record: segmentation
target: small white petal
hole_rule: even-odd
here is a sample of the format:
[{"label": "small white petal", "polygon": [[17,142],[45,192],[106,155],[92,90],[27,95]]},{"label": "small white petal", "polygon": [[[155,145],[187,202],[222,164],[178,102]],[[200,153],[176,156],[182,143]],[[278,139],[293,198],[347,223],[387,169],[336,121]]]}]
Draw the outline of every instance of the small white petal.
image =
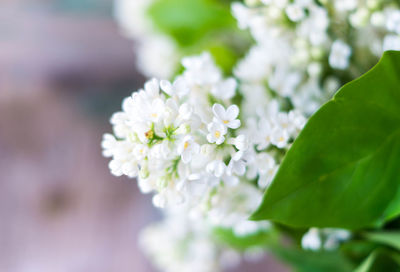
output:
[{"label": "small white petal", "polygon": [[226,115],[224,107],[220,104],[214,104],[212,108],[212,110],[215,115],[216,116],[220,119],[225,119],[225,115]]},{"label": "small white petal", "polygon": [[239,109],[237,105],[233,105],[229,106],[226,112],[227,119],[229,120],[233,120],[237,118],[239,114]]},{"label": "small white petal", "polygon": [[234,120],[228,123],[227,126],[228,127],[232,129],[236,129],[240,127],[241,123],[241,121],[237,119],[235,120]]}]

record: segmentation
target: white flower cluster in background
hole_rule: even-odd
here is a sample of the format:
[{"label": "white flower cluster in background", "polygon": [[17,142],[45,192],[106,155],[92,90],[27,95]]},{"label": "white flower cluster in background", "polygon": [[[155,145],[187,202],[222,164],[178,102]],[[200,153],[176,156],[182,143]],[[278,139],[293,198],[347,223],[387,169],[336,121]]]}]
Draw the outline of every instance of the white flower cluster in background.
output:
[{"label": "white flower cluster in background", "polygon": [[167,212],[168,215],[164,221],[154,224],[147,228],[141,233],[139,243],[144,252],[149,255],[160,270],[168,272],[185,272],[189,271],[200,272],[209,272],[218,271],[222,268],[228,268],[236,265],[240,260],[240,254],[236,251],[215,243],[212,238],[212,230],[202,222],[190,220],[180,212]]},{"label": "white flower cluster in background", "polygon": [[115,0],[114,11],[114,15],[126,37],[135,40],[135,49],[137,60],[137,67],[142,74],[148,77],[170,78],[176,71],[180,56],[176,43],[169,37],[157,31],[147,13],[148,9],[155,0]]},{"label": "white flower cluster in background", "polygon": [[347,240],[351,237],[351,233],[349,231],[342,229],[329,229],[331,228],[323,229],[312,228],[303,235],[301,242],[302,247],[307,250],[317,251],[322,248],[326,250],[334,250],[338,248],[341,243]]},{"label": "white flower cluster in background", "polygon": [[[248,29],[256,42],[247,55],[237,66],[235,70],[236,77],[242,81],[245,98],[249,104],[248,109],[254,109],[256,105],[252,105],[256,99],[251,96],[258,96],[261,92],[264,96],[268,93],[278,96],[290,98],[293,105],[307,115],[312,113],[337,90],[339,86],[358,76],[370,68],[385,50],[400,50],[399,24],[400,12],[399,6],[394,2],[378,0],[362,1],[353,0],[333,1],[297,0],[292,1],[274,0],[249,0],[244,4],[237,2],[232,5],[232,12],[238,21],[238,26],[243,29]],[[344,74],[340,71],[345,71],[350,77],[344,80],[338,76]],[[260,89],[264,90],[255,94],[252,89]]]}]

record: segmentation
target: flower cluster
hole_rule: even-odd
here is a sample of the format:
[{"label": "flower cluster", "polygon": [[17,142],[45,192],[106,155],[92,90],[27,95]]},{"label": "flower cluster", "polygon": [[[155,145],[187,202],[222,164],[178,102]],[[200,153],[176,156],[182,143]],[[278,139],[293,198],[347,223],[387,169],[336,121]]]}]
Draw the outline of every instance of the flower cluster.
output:
[{"label": "flower cluster", "polygon": [[[270,223],[249,221],[248,217],[260,204],[263,194],[273,179],[284,156],[312,113],[331,97],[340,86],[368,70],[385,50],[400,50],[400,6],[394,1],[372,0],[365,1],[351,0],[328,1],[324,0],[247,0],[242,3],[233,3],[231,9],[240,29],[249,31],[255,42],[243,58],[233,68],[231,77],[225,78],[209,53],[183,58],[181,62],[183,72],[170,81],[176,70],[179,57],[183,54],[169,37],[156,31],[145,12],[154,0],[117,0],[116,15],[128,36],[138,41],[138,66],[145,75],[169,80],[151,79],[144,87],[123,101],[122,110],[111,117],[114,134],[105,134],[102,143],[104,156],[112,158],[109,166],[112,173],[117,176],[125,175],[138,180],[140,190],[144,193],[154,193],[153,204],[165,210],[165,220],[145,230],[142,239],[143,248],[161,268],[167,271],[190,271],[201,266],[203,271],[219,271],[224,260],[235,262],[237,254],[214,242],[211,229],[216,227],[231,229],[236,236],[246,236],[273,228]],[[333,249],[351,236],[347,231],[327,229],[310,229],[302,238],[302,247],[309,249]]]},{"label": "flower cluster", "polygon": [[[154,192],[153,202],[155,206],[162,207],[184,203],[198,213],[214,209],[221,210],[221,205],[216,205],[224,194],[229,198],[231,187],[242,187],[236,194],[243,196],[250,190],[243,188],[258,176],[258,187],[263,190],[270,182],[277,168],[278,150],[284,150],[302,127],[305,119],[302,115],[294,111],[288,113],[279,111],[278,103],[271,102],[268,118],[260,116],[249,119],[246,126],[241,126],[239,107],[230,100],[235,96],[237,85],[233,78],[224,78],[208,53],[204,53],[198,56],[183,58],[182,65],[187,69],[173,81],[152,79],[145,84],[144,89],[134,93],[123,101],[122,111],[114,114],[111,119],[115,135],[106,134],[103,141],[104,155],[112,158],[109,165],[112,173],[117,176],[124,175],[138,178],[139,187],[143,193]],[[261,200],[261,190],[256,188],[246,197],[241,198],[252,202],[242,219],[247,217],[257,206]],[[209,214],[223,214],[215,211]],[[226,209],[226,214],[233,211]],[[242,210],[247,206],[242,204]]]},{"label": "flower cluster", "polygon": [[239,253],[225,246],[218,245],[213,241],[211,230],[206,225],[201,222],[190,220],[179,212],[174,211],[169,213],[165,220],[146,228],[141,234],[139,243],[141,247],[153,260],[155,264],[160,270],[168,272],[184,272],[188,271],[209,272],[217,271],[221,268],[228,268],[237,264],[240,259]]},{"label": "flower cluster", "polygon": [[[245,96],[251,103],[253,99],[251,90],[255,88],[268,89],[262,93],[268,93],[282,97],[289,97],[294,107],[307,114],[312,113],[337,90],[339,86],[360,75],[371,67],[385,50],[400,50],[399,19],[400,10],[397,4],[386,1],[375,0],[371,1],[324,1],[302,0],[289,1],[271,0],[252,0],[244,4],[235,2],[232,6],[233,15],[237,18],[239,27],[243,29],[249,29],[256,42],[245,57],[234,70],[235,74],[245,85]],[[343,70],[348,76],[343,78]]]},{"label": "flower cluster", "polygon": [[172,81],[152,79],[145,84],[144,89],[137,91],[123,101],[122,111],[114,114],[111,119],[115,135],[105,134],[102,143],[104,156],[112,158],[109,166],[112,173],[117,176],[124,175],[138,179],[139,187],[143,193],[154,192],[153,204],[169,211],[179,209],[181,217],[209,226],[231,228],[236,235],[243,236],[270,228],[269,222],[249,222],[248,217],[261,203],[262,195],[274,176],[283,155],[305,123],[305,118],[297,111],[281,111],[278,101],[272,99],[267,105],[267,112],[259,112],[253,116],[249,116],[244,125],[240,115],[239,106],[231,102],[237,95],[237,82],[232,78],[224,78],[208,52],[197,56],[185,58],[181,62],[185,68],[184,72]]},{"label": "flower cluster", "polygon": [[322,229],[312,228],[307,232],[305,233],[301,240],[301,244],[304,249],[316,251],[322,248],[326,250],[333,250],[338,248],[341,242],[348,240],[351,236],[351,233],[349,231],[342,229]]}]

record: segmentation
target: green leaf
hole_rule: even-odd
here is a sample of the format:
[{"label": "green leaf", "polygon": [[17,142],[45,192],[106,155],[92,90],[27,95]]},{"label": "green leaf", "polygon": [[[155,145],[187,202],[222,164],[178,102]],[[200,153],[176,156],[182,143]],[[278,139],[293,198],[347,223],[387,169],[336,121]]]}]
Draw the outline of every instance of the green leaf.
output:
[{"label": "green leaf", "polygon": [[397,253],[380,249],[377,249],[370,254],[360,265],[360,266],[355,269],[354,272],[368,272],[383,271],[400,272],[400,267],[399,256]]},{"label": "green leaf", "polygon": [[348,272],[353,271],[352,266],[339,252],[335,251],[331,252],[327,251],[321,251],[315,252],[311,251],[307,251],[299,249],[282,247],[283,246],[271,247],[271,253],[275,255],[279,259],[291,265],[295,270],[301,272]]},{"label": "green leaf", "polygon": [[224,3],[216,0],[159,0],[151,5],[148,11],[152,20],[158,29],[174,38],[178,43],[185,46],[194,44],[205,36],[211,32],[215,32],[223,29],[235,27],[236,24],[230,12],[230,6],[228,2]]},{"label": "green leaf", "polygon": [[367,227],[377,227],[400,214],[400,52],[388,51],[373,69],[358,79],[346,85],[326,104],[313,115],[287,154],[274,180],[266,192],[262,203],[256,212],[252,215],[252,219],[257,220],[267,219],[296,227],[334,227],[356,229]]},{"label": "green leaf", "polygon": [[375,242],[389,246],[398,249],[396,250],[400,250],[400,232],[396,232],[393,231],[389,232],[372,232],[364,234],[365,237],[370,240]]},{"label": "green leaf", "polygon": [[252,247],[266,247],[273,244],[279,244],[280,234],[276,230],[272,229],[267,230],[252,234],[241,237],[235,235],[231,229],[223,228],[216,228],[213,230],[213,234],[217,241],[228,246],[237,249],[235,250],[243,251]]},{"label": "green leaf", "polygon": [[[292,246],[290,247],[287,245],[283,246],[283,236],[277,229],[273,228],[253,234],[241,237],[235,235],[231,229],[221,228],[215,228],[213,232],[216,241],[240,251],[244,251],[254,247],[263,247],[283,262],[292,266],[296,271],[305,272],[348,272],[352,271],[352,266],[340,252],[332,252],[322,251],[316,252],[303,250]],[[286,244],[289,242],[286,238]]]},{"label": "green leaf", "polygon": [[246,32],[238,29],[236,20],[234,20],[230,11],[231,0],[158,0],[153,2],[148,9],[148,14],[155,27],[161,32],[175,40],[179,48],[179,53],[183,56],[199,54],[205,51],[209,51],[213,56],[218,66],[223,70],[225,74],[230,75],[234,66],[238,60],[242,58],[248,50],[252,42],[250,35]]},{"label": "green leaf", "polygon": [[361,264],[354,272],[368,272],[372,266],[377,256],[377,251],[375,251],[369,255]]}]

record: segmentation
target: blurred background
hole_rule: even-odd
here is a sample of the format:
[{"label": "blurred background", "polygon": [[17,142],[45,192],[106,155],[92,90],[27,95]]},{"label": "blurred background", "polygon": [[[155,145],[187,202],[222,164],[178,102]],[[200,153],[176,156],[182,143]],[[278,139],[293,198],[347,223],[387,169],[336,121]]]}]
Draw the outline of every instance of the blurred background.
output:
[{"label": "blurred background", "polygon": [[[112,17],[112,0],[1,0],[0,5],[0,271],[15,272],[97,272],[154,271],[138,248],[137,237],[141,228],[159,218],[157,211],[152,208],[151,197],[143,195],[139,192],[134,180],[113,177],[108,171],[108,159],[102,158],[100,144],[103,133],[112,131],[108,121],[112,113],[119,110],[122,98],[141,86],[145,80],[135,69],[134,45],[120,35],[118,27]],[[244,264],[234,271],[287,271],[284,267],[268,257],[261,262]]]}]

